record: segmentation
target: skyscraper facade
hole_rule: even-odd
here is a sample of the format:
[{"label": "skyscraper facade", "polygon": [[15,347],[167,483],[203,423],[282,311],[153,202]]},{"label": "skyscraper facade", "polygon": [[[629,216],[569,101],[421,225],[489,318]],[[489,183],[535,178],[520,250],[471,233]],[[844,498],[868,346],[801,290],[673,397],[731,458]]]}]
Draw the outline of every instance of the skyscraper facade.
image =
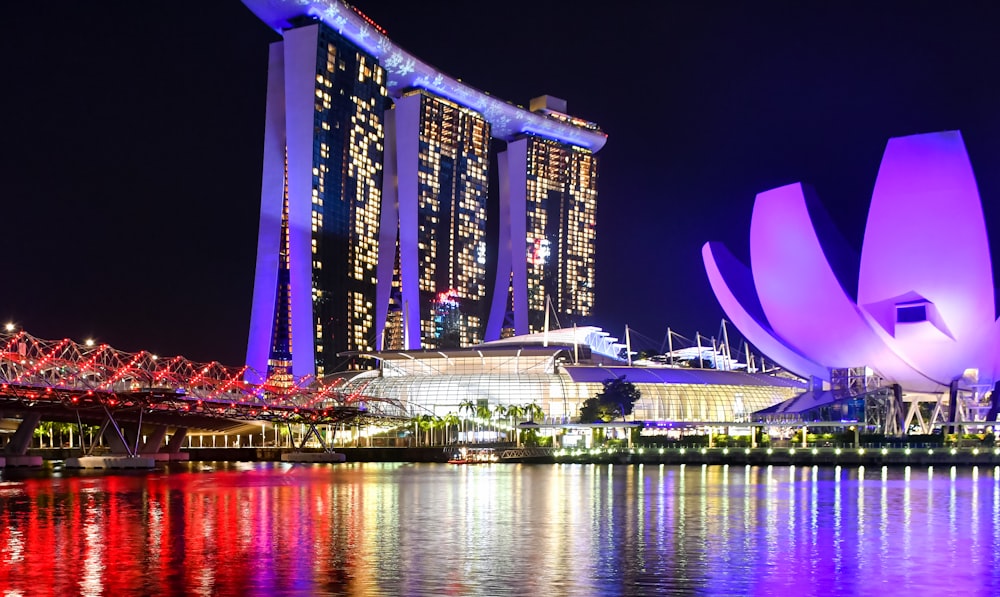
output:
[{"label": "skyscraper facade", "polygon": [[583,319],[592,315],[594,303],[597,176],[596,157],[588,150],[546,139],[528,137],[527,141],[526,252],[529,323],[529,332],[541,331],[547,302],[563,319],[562,324],[581,323]]},{"label": "skyscraper facade", "polygon": [[[507,149],[499,156],[500,192],[500,247],[508,247],[509,254],[500,256],[487,336],[491,340],[507,334],[524,334],[542,331],[547,318],[554,318],[549,326],[581,324],[593,314],[594,301],[597,179],[597,160],[591,150],[571,143],[534,135],[522,135],[507,143]],[[566,102],[548,96],[532,99],[532,109],[550,117],[577,121],[582,127],[590,124],[565,115]]]},{"label": "skyscraper facade", "polygon": [[289,378],[324,373],[337,366],[337,353],[373,349],[378,227],[381,202],[384,132],[383,117],[387,106],[386,75],[376,59],[324,24],[306,20],[283,32],[283,41],[271,45],[261,215],[248,362],[254,369]]},{"label": "skyscraper facade", "polygon": [[[511,305],[518,333],[538,329],[547,304],[569,322],[592,314],[594,281],[593,250],[597,166],[593,156],[607,140],[596,125],[566,115],[556,102],[529,111],[484,93],[442,73],[395,45],[371,19],[339,0],[243,0],[255,14],[284,37],[270,51],[260,231],[247,364],[281,382],[330,373],[342,367],[344,353],[362,353],[381,348],[445,348],[470,345],[498,337]],[[486,235],[491,138],[508,142],[507,150],[497,156],[501,191],[499,244],[491,244]],[[498,287],[491,291],[485,272],[496,259]]]},{"label": "skyscraper facade", "polygon": [[423,90],[414,90],[400,97],[388,114],[386,174],[396,185],[387,185],[382,219],[377,322],[386,329],[379,331],[380,348],[399,349],[460,347],[480,343],[484,338],[487,309],[485,298],[487,293],[486,267],[487,259],[486,224],[488,185],[490,125],[481,114]]}]

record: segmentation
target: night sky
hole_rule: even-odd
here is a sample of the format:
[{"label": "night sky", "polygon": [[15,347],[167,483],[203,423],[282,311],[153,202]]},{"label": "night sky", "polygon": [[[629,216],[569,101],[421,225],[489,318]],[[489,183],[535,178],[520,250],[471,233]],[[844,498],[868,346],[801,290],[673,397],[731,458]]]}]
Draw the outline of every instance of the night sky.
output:
[{"label": "night sky", "polygon": [[[717,335],[722,314],[706,279],[699,250],[706,240],[722,240],[744,260],[755,193],[797,181],[810,182],[848,241],[860,250],[868,204],[885,142],[892,136],[961,128],[980,184],[988,230],[1000,235],[1000,8],[991,2],[604,2],[587,11],[578,3],[357,2],[357,6],[387,30],[393,40],[428,63],[500,98],[526,105],[531,97],[547,93],[567,100],[569,113],[599,123],[610,137],[600,155],[596,324],[620,336],[626,323],[634,330],[633,348],[659,347],[668,326],[683,335]],[[237,0],[169,2],[20,2],[4,6],[0,47],[0,189],[4,283],[0,316],[43,338],[93,338],[120,348],[236,364],[243,363],[251,300],[259,204],[268,43],[280,39]],[[1000,264],[1000,240],[993,240],[993,261]],[[962,231],[942,231],[938,243]]]}]

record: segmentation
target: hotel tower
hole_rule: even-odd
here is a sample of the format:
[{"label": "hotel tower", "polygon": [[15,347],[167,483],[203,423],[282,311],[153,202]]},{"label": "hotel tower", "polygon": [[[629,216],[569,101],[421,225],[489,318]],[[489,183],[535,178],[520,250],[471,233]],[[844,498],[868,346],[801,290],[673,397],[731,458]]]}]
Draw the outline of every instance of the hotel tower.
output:
[{"label": "hotel tower", "polygon": [[[355,8],[337,0],[243,0],[254,13],[283,37],[270,47],[259,238],[247,364],[279,383],[332,373],[346,366],[349,356],[384,349],[437,349],[474,345],[508,332],[523,333],[541,328],[547,305],[564,326],[592,314],[594,291],[594,246],[596,191],[596,153],[607,140],[597,125],[566,115],[565,103],[547,96],[533,101],[530,110],[499,100],[442,73],[395,45],[381,28]],[[497,156],[500,196],[488,199],[491,139],[508,143]],[[487,200],[499,202],[499,239],[487,239]],[[497,279],[487,281],[487,267],[496,262]]]},{"label": "hotel tower", "polygon": [[380,237],[379,282],[377,323],[385,328],[379,331],[380,349],[455,348],[483,342],[486,316],[486,220],[489,160],[490,125],[481,114],[423,90],[413,90],[398,98],[387,116],[386,184]]}]

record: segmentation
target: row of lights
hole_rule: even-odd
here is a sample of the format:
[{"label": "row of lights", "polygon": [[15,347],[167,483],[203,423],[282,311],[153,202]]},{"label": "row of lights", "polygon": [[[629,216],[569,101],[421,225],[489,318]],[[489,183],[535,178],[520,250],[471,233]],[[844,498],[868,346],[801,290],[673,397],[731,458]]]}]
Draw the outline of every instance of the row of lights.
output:
[{"label": "row of lights", "polygon": [[[13,322],[7,322],[4,327],[6,332],[12,332],[16,331],[17,327]],[[89,347],[95,346],[95,341],[89,338],[85,340],[84,344]]]},{"label": "row of lights", "polygon": [[[555,452],[555,456],[573,456],[611,454],[617,453],[616,449],[605,449],[595,448],[588,450],[577,449],[579,450],[562,449]],[[645,454],[645,449],[640,448],[636,450],[630,450],[630,453]],[[971,452],[975,457],[981,453],[980,448],[973,448]],[[841,455],[845,451],[840,448],[835,448],[834,455]],[[910,448],[904,448],[904,454],[910,456],[914,451]],[[788,454],[793,456],[797,452],[796,448],[788,448]],[[689,451],[685,448],[679,448],[677,453],[684,455]],[[879,451],[883,456],[889,454],[888,448],[883,448]],[[958,454],[958,449],[952,447],[949,452],[953,456]],[[992,450],[993,455],[1000,456],[1000,447]],[[774,452],[774,448],[767,448],[765,453],[771,456]],[[866,454],[866,449],[858,448],[857,454],[862,455]],[[730,452],[729,448],[722,448],[722,454],[727,456]],[[810,454],[815,455],[819,454],[819,449],[813,447]],[[701,448],[700,453],[705,456],[708,452],[708,448]],[[935,454],[935,449],[927,449],[927,455]],[[751,448],[745,448],[744,453],[748,455],[752,453]],[[663,448],[658,448],[658,454],[663,454],[667,451]]]}]

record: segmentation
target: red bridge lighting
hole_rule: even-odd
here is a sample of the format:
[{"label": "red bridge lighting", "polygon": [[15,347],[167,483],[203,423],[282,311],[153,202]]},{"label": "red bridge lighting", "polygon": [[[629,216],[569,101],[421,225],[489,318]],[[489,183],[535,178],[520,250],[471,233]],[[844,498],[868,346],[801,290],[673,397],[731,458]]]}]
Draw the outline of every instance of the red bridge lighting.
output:
[{"label": "red bridge lighting", "polygon": [[[65,405],[90,404],[95,398],[108,407],[136,407],[148,410],[184,412],[195,410],[205,416],[221,418],[232,417],[237,410],[245,416],[260,417],[265,413],[279,413],[284,420],[293,416],[309,421],[330,417],[344,401],[344,396],[331,390],[344,384],[344,379],[325,385],[311,378],[290,386],[272,387],[267,382],[253,381],[266,378],[246,366],[227,367],[219,363],[195,363],[178,356],[157,358],[145,351],[134,353],[115,350],[106,344],[87,346],[66,339],[51,341],[34,338],[22,330],[0,345],[0,355],[4,366],[0,374],[0,410],[4,400],[23,401],[58,398]],[[393,404],[394,411],[404,413],[387,417],[405,417],[405,409]],[[337,406],[329,407],[328,400],[335,400]]]}]

